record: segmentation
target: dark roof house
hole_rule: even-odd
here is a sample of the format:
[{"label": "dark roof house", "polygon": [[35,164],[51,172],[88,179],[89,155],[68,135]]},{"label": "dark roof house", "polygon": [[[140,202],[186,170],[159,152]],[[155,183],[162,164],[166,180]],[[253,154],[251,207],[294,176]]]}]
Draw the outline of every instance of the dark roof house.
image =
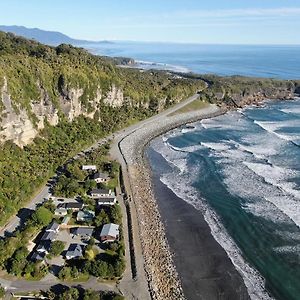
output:
[{"label": "dark roof house", "polygon": [[84,204],[80,202],[68,202],[70,203],[65,203],[64,202],[63,207],[68,210],[69,209],[73,211],[78,211],[83,208]]},{"label": "dark roof house", "polygon": [[92,237],[92,235],[94,231],[94,229],[93,228],[85,227],[78,227],[74,229],[73,228],[72,232],[74,235],[78,235],[84,237],[90,237],[88,238]]},{"label": "dark roof house", "polygon": [[55,222],[51,222],[46,228],[45,231],[48,232],[58,232],[59,230],[59,224]]},{"label": "dark roof house", "polygon": [[110,179],[109,178],[108,174],[99,172],[98,172],[94,174],[93,179],[98,183],[106,182]]},{"label": "dark roof house", "polygon": [[109,197],[104,197],[96,199],[98,206],[105,205],[112,205],[116,204],[117,201],[115,196],[111,196]]},{"label": "dark roof house", "polygon": [[67,251],[65,256],[67,260],[75,258],[82,257],[82,249],[81,245],[77,244],[70,244],[70,245]]},{"label": "dark roof house", "polygon": [[57,235],[57,233],[52,231],[48,231],[47,233],[47,231],[42,235],[41,240],[42,241],[54,241],[56,239]]},{"label": "dark roof house", "polygon": [[31,260],[34,261],[43,261],[46,255],[46,253],[44,252],[34,252],[31,257]]},{"label": "dark roof house", "polygon": [[47,241],[43,241],[37,246],[36,251],[40,253],[47,253],[45,254],[49,253],[51,246],[51,241],[49,240],[45,240]]}]

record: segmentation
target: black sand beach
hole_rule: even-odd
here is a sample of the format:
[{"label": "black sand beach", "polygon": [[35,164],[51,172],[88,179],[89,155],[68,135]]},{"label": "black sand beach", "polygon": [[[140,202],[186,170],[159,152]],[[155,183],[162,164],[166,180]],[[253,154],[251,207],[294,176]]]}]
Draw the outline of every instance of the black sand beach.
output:
[{"label": "black sand beach", "polygon": [[166,234],[172,253],[174,253],[174,260],[178,274],[181,280],[184,293],[188,300],[197,300],[201,299],[210,300],[219,299],[241,300],[250,299],[246,288],[242,278],[236,270],[222,247],[216,242],[211,234],[210,229],[204,218],[198,210],[178,197],[159,180],[159,168],[169,168],[160,155],[149,147],[147,154],[150,163],[160,167],[154,169],[152,175],[154,192],[157,200],[161,217],[166,229]]}]

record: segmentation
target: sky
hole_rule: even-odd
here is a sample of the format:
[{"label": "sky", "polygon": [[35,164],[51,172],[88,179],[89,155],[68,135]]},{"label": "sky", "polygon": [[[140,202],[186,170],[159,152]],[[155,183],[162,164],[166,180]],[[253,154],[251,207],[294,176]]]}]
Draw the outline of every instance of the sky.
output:
[{"label": "sky", "polygon": [[166,0],[0,0],[0,25],[22,25],[27,27],[58,31],[66,34],[74,38],[93,40],[120,40],[143,41],[219,44],[300,44],[300,0]]}]

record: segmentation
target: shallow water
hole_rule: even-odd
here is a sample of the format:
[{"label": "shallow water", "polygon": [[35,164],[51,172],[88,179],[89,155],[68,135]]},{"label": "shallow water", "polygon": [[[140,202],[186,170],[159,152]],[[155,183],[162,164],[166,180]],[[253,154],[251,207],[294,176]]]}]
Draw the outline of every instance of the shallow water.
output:
[{"label": "shallow water", "polygon": [[[215,238],[226,251],[234,264],[242,275],[253,299],[268,299],[268,295],[259,287],[263,285],[262,276],[265,281],[265,288],[277,299],[299,299],[300,291],[300,150],[300,100],[294,101],[268,102],[263,108],[249,108],[195,123],[195,129],[177,129],[153,141],[150,147],[160,154],[171,168],[165,171],[160,170],[160,180],[181,198],[202,212]],[[152,169],[160,168],[153,162]]]}]

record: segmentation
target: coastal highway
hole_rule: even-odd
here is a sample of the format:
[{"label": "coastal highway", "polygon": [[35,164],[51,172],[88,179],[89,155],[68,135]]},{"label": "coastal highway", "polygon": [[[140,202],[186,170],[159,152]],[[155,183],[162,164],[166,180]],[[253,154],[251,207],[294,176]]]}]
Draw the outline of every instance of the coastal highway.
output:
[{"label": "coastal highway", "polygon": [[39,191],[39,192],[30,202],[29,204],[19,211],[17,215],[10,219],[8,223],[0,230],[0,237],[4,237],[5,235],[9,235],[13,233],[27,218],[30,214],[35,209],[37,205],[42,203],[47,199],[49,198],[50,194],[50,187],[46,185]]},{"label": "coastal highway", "polygon": [[[124,224],[126,251],[127,255],[126,259],[127,263],[127,267],[120,285],[121,290],[128,299],[150,299],[149,289],[144,270],[144,264],[140,242],[138,235],[137,222],[135,214],[131,215],[134,222],[135,230],[134,240],[136,255],[138,257],[137,264],[138,274],[137,278],[133,279],[129,259],[128,227],[126,225],[128,220],[124,204],[122,205]],[[120,141],[141,128],[147,127],[147,124],[154,123],[157,121],[165,119],[169,115],[181,108],[197,99],[199,95],[197,93],[189,98],[150,118],[130,126],[96,142],[91,146],[76,155],[69,160],[75,159],[87,152],[110,140],[114,140],[111,146],[111,153],[113,154],[113,158],[117,158],[124,167],[124,161],[123,155],[118,147]],[[18,291],[35,289],[32,282],[18,279],[13,281],[0,279],[0,282],[11,291],[15,290]],[[20,210],[19,214],[10,219],[10,221],[0,231],[1,236],[12,233],[22,222],[22,210]],[[32,210],[34,210],[37,204],[42,203],[50,194],[49,188],[46,184],[38,194],[28,204],[25,208]],[[38,286],[47,288],[53,284],[57,283],[57,281],[53,282],[50,280]],[[96,281],[91,287],[94,289],[98,289],[102,284]],[[109,286],[112,291],[117,288],[116,286]],[[136,296],[139,295],[143,295],[142,298]],[[81,284],[84,288],[86,284]]]},{"label": "coastal highway", "polygon": [[[128,127],[102,139],[101,139],[91,146],[87,148],[73,157],[68,160],[70,160],[79,158],[80,154],[84,154],[84,153],[92,150],[112,139],[116,139],[113,145],[118,146],[118,141],[148,123],[154,121],[170,114],[190,103],[197,99],[199,95],[197,93],[191,97],[160,113],[150,118]],[[26,219],[30,213],[30,210],[35,210],[36,206],[42,203],[49,198],[50,194],[50,188],[47,184],[41,188],[39,193],[33,198],[31,200],[23,209],[19,210],[18,214],[11,218],[0,230],[0,237],[4,237],[5,235],[9,235],[13,233]],[[59,175],[55,174],[53,178]]]}]

